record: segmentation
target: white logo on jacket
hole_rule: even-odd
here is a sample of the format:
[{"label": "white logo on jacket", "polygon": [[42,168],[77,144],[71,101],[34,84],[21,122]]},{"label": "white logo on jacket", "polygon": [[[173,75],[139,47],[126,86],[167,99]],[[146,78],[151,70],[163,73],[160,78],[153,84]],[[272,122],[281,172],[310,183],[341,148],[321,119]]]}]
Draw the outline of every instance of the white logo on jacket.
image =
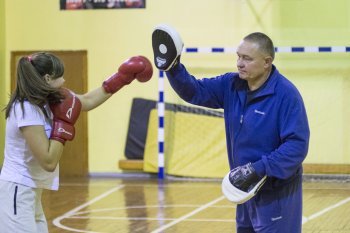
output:
[{"label": "white logo on jacket", "polygon": [[279,217],[273,217],[272,216],[271,221],[276,221],[282,219],[282,216],[277,216]]},{"label": "white logo on jacket", "polygon": [[254,112],[261,115],[265,115],[265,112],[257,110],[256,108],[254,111]]}]

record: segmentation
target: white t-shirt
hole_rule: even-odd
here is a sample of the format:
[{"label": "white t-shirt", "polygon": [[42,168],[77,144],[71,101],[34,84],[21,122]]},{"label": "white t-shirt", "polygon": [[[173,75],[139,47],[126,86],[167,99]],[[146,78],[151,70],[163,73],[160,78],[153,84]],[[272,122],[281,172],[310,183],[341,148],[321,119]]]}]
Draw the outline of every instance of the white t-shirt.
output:
[{"label": "white t-shirt", "polygon": [[[20,127],[34,125],[43,125],[47,135],[49,138],[52,127],[49,121],[38,107],[31,104],[27,101],[24,101],[24,116],[20,102],[15,102],[7,119],[6,126],[4,161],[0,176],[0,179],[13,182],[34,188],[41,188],[53,190],[58,190],[59,182],[59,166],[52,172],[47,172],[42,168],[37,160],[33,155],[20,130]],[[48,114],[52,114],[50,110],[47,110]]]}]

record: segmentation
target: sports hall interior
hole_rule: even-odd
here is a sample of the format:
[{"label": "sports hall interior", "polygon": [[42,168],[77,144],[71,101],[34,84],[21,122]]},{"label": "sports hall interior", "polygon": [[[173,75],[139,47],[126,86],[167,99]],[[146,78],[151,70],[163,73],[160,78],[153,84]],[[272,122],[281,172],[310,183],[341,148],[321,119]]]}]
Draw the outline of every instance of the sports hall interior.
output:
[{"label": "sports hall interior", "polygon": [[[155,26],[162,23],[170,24],[178,30],[186,48],[202,48],[207,52],[183,53],[181,59],[191,73],[198,78],[211,77],[228,72],[236,71],[236,56],[234,49],[246,34],[257,31],[268,34],[278,49],[274,63],[280,71],[297,86],[305,103],[311,131],[309,151],[304,163],[304,192],[303,233],[350,233],[350,227],[350,66],[350,0],[193,0],[145,0],[145,7],[125,9],[90,9],[68,10],[60,9],[60,0],[0,0],[0,101],[1,109],[5,108],[15,84],[16,64],[19,58],[38,51],[50,51],[61,57],[65,64],[66,86],[79,94],[100,86],[105,79],[115,72],[120,64],[131,56],[142,55],[153,61],[151,34]],[[60,163],[60,189],[56,191],[44,191],[43,203],[51,232],[235,232],[235,206],[224,198],[221,191],[221,179],[228,171],[225,142],[219,139],[224,138],[223,119],[202,116],[175,118],[170,110],[165,112],[165,134],[177,121],[181,127],[165,136],[165,179],[158,179],[157,107],[136,119],[146,120],[145,137],[141,146],[143,153],[137,158],[129,158],[126,154],[133,114],[132,110],[136,99],[151,101],[156,105],[159,100],[159,73],[154,65],[153,79],[146,83],[134,82],[120,90],[101,106],[88,113],[83,113],[78,120],[76,138],[67,144]],[[166,103],[180,106],[193,107],[179,98],[164,78],[164,98]],[[0,169],[3,163],[6,121],[2,110],[0,121]],[[231,48],[226,52],[208,52],[208,48]],[[307,48],[301,52],[290,52],[290,47]],[[208,153],[200,159],[201,151],[204,145]],[[174,141],[175,134],[180,137],[180,141]],[[217,126],[217,136],[211,134]],[[186,151],[175,152],[185,146]],[[192,122],[204,122],[196,125]],[[310,52],[308,48],[316,49]]]}]

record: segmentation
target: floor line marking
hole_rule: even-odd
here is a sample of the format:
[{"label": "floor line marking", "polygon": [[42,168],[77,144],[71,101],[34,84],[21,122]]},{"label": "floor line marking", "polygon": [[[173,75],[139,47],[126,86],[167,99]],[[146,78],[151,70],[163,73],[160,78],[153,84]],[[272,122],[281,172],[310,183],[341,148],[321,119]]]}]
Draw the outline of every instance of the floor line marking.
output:
[{"label": "floor line marking", "polygon": [[[117,210],[137,209],[141,209],[160,208],[189,208],[200,207],[201,205],[181,204],[172,204],[170,205],[149,205],[129,206],[125,206],[109,208],[105,208],[97,209],[99,208],[91,209],[87,210],[89,211],[83,211],[75,212],[74,215],[75,216],[99,212],[105,212]],[[213,205],[209,207],[212,208],[221,208],[219,209],[226,208],[231,209],[237,207],[233,205]]]},{"label": "floor line marking", "polygon": [[[68,218],[71,219],[89,219],[108,220],[123,220],[142,221],[157,221],[161,220],[166,221],[177,220],[177,218],[165,218],[159,219],[161,218],[143,217],[121,217],[101,216],[92,216],[94,217],[88,216],[72,216]],[[208,218],[204,219],[185,219],[182,221],[191,222],[235,222],[235,220],[233,219],[213,219]]]},{"label": "floor line marking", "polygon": [[53,224],[58,227],[65,230],[77,232],[90,233],[99,233],[97,232],[96,232],[81,230],[68,227],[62,224],[61,223],[60,221],[66,218],[70,218],[72,216],[77,212],[86,207],[104,198],[112,193],[124,188],[125,185],[118,185],[118,186],[107,191],[98,196],[83,204],[73,209],[58,217],[53,220]]},{"label": "floor line marking", "polygon": [[340,206],[345,204],[350,201],[350,197],[347,198],[335,204],[323,209],[322,210],[317,212],[313,214],[308,217],[304,217],[303,220],[303,224],[304,224],[310,220],[314,219],[334,209]]},{"label": "floor line marking", "polygon": [[220,197],[206,204],[183,216],[165,225],[164,225],[157,229],[151,232],[154,233],[158,233],[162,232],[166,229],[180,222],[185,220],[190,217],[216,203],[226,198],[223,196]]}]

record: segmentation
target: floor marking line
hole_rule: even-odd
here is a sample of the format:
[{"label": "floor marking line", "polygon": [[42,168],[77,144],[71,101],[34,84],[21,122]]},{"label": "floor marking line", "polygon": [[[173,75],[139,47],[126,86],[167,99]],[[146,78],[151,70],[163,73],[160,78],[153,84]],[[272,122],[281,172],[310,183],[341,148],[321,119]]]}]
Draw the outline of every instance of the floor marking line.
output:
[{"label": "floor marking line", "polygon": [[[74,215],[75,216],[87,214],[100,212],[104,212],[118,210],[138,209],[142,209],[159,208],[189,208],[200,207],[201,205],[181,204],[173,204],[171,205],[150,205],[130,206],[126,206],[109,208],[105,208],[99,209],[98,208],[87,210],[89,211],[83,211],[75,212]],[[237,207],[234,205],[213,205],[209,207],[212,208],[220,208],[218,209],[226,208],[231,209]]]},{"label": "floor marking line", "polygon": [[62,219],[68,218],[72,216],[74,216],[75,213],[88,206],[95,202],[96,202],[104,198],[112,193],[121,189],[124,188],[125,185],[120,185],[107,191],[98,196],[83,204],[73,209],[58,217],[53,220],[53,224],[58,227],[69,231],[87,233],[99,233],[97,232],[96,232],[81,230],[68,227],[60,223]]},{"label": "floor marking line", "polygon": [[[72,216],[68,218],[71,219],[89,219],[108,220],[123,220],[142,221],[157,221],[162,220],[166,221],[177,220],[177,218],[165,218],[159,219],[161,218],[142,217],[121,217],[101,216],[92,216],[94,217],[88,216]],[[182,221],[191,222],[235,222],[235,220],[233,219],[213,219],[208,218],[204,219],[185,219]]]},{"label": "floor marking line", "polygon": [[310,220],[314,219],[334,209],[340,206],[345,204],[350,201],[350,197],[347,198],[335,204],[323,209],[320,211],[313,214],[308,217],[305,217],[303,220],[303,224],[304,224]]},{"label": "floor marking line", "polygon": [[187,214],[165,225],[164,225],[157,229],[151,232],[154,233],[160,233],[166,229],[190,217],[216,203],[226,198],[223,196],[220,197],[202,206]]}]

